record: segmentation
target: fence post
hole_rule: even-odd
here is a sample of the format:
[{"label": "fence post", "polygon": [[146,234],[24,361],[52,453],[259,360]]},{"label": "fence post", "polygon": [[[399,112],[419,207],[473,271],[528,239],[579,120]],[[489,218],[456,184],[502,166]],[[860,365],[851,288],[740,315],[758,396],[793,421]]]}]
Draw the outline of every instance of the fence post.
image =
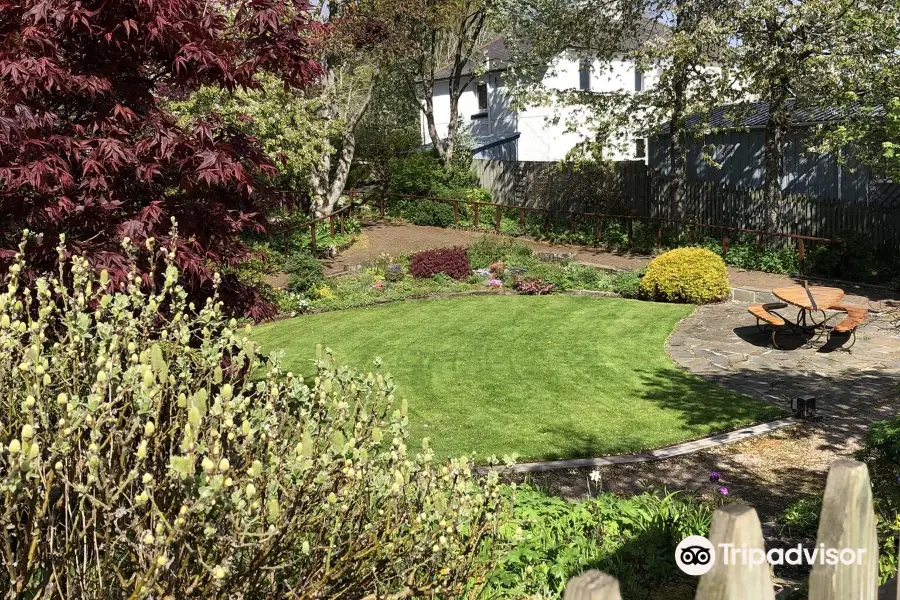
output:
[{"label": "fence post", "polygon": [[563,600],[621,600],[620,588],[617,579],[604,573],[594,570],[590,570],[581,575],[570,580],[566,585]]},{"label": "fence post", "polygon": [[[709,540],[715,549],[715,562],[712,568],[701,577],[695,598],[701,600],[775,600],[769,565],[765,558],[765,547],[760,523],[756,512],[752,507],[738,504],[731,504],[715,511],[710,531]],[[730,548],[745,552],[747,556],[752,558],[751,563],[758,559],[759,564],[742,564],[741,560],[726,560],[725,554]]]},{"label": "fence post", "polygon": [[602,218],[598,215],[596,222],[594,233],[594,240],[595,244],[599,244],[601,232],[602,224]]},{"label": "fence post", "polygon": [[329,237],[333,239],[335,235],[334,219],[334,215],[332,213],[329,217]]},{"label": "fence post", "polygon": [[480,206],[478,202],[475,202],[473,206],[474,206],[473,211],[474,209],[474,217],[473,222],[476,229],[479,227],[479,206]]},{"label": "fence post", "polygon": [[661,247],[662,235],[662,224],[663,222],[661,218],[660,218],[658,222],[656,241],[656,245],[658,249],[659,248]]},{"label": "fence post", "polygon": [[498,205],[495,209],[495,232],[499,233],[501,229],[501,209]]},{"label": "fence post", "polygon": [[574,233],[575,231],[575,213],[573,212],[574,213],[570,213],[570,217],[569,228],[570,233]]},{"label": "fence post", "polygon": [[[343,212],[340,213],[339,222],[339,231],[341,235],[344,235],[345,230],[344,226],[345,222],[345,216]],[[348,213],[349,211],[351,209],[348,209]]]},{"label": "fence post", "polygon": [[546,236],[549,233],[550,225],[550,213],[549,209],[545,209],[545,217],[543,227],[543,231]]},{"label": "fence post", "polygon": [[314,220],[310,225],[311,241],[311,248],[314,253],[316,249],[316,232],[317,224]]},{"label": "fence post", "polygon": [[633,219],[629,218],[627,221],[627,231],[628,247],[630,250],[633,246]]},{"label": "fence post", "polygon": [[524,208],[519,207],[519,224],[520,234],[524,234],[525,232],[525,219]]},{"label": "fence post", "polygon": [[798,253],[799,265],[801,272],[803,269],[803,265],[805,257],[805,243],[803,238],[798,238]]},{"label": "fence post", "polygon": [[384,198],[381,198],[379,203],[380,215],[383,218],[385,215],[385,203]]},{"label": "fence post", "polygon": [[695,245],[695,226],[691,224],[690,229],[690,242],[691,246]]},{"label": "fence post", "polygon": [[454,199],[453,206],[453,218],[454,226],[458,225],[458,201]]},{"label": "fence post", "polygon": [[728,231],[727,229],[723,229],[722,240],[722,251],[723,255],[727,254],[728,250]]},{"label": "fence post", "polygon": [[860,561],[854,561],[848,565],[839,560],[836,565],[822,564],[817,560],[813,566],[810,577],[810,600],[874,600],[877,596],[878,570],[878,544],[871,488],[867,467],[861,462],[845,459],[838,459],[832,463],[827,480],[816,545],[824,544],[824,548],[847,550],[865,549]]}]

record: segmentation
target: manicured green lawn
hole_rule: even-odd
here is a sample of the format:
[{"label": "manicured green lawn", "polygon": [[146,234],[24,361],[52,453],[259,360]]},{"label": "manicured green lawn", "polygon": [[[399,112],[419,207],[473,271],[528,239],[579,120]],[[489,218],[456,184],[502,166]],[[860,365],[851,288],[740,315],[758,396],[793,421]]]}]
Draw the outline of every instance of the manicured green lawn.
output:
[{"label": "manicured green lawn", "polygon": [[666,355],[663,344],[677,322],[693,310],[689,306],[559,295],[555,296],[485,296],[440,300],[399,302],[368,309],[348,310],[296,318],[260,327],[255,335],[266,351],[285,350],[285,368],[310,375],[316,343],[333,348],[337,360],[368,371],[375,357],[384,359],[384,370],[393,374],[400,396],[407,398],[414,438],[429,437],[436,454],[449,457],[475,452],[478,459],[514,453],[523,459],[597,456],[654,448],[781,415],[777,409],[702,381],[676,367]]}]

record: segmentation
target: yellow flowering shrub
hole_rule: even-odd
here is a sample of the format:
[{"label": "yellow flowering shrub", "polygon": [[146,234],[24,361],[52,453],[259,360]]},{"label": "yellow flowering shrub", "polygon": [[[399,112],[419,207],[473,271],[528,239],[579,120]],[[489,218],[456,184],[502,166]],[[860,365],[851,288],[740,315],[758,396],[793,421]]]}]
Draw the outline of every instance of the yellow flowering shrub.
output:
[{"label": "yellow flowering shrub", "polygon": [[650,299],[698,304],[703,304],[721,300],[729,296],[730,290],[726,265],[720,256],[704,248],[686,247],[669,251],[658,256],[651,261],[640,283],[640,290],[643,296]]},{"label": "yellow flowering shrub", "polygon": [[142,291],[137,274],[118,290],[110,290],[105,272],[96,276],[84,259],[60,256],[61,274],[27,284],[18,277],[24,265],[24,241],[0,296],[0,548],[5,573],[0,582],[3,597],[127,598],[352,598],[425,595],[456,597],[477,592],[492,564],[485,549],[506,506],[498,494],[496,476],[478,479],[466,459],[436,463],[426,445],[418,452],[406,447],[408,420],[390,377],[376,371],[365,375],[332,364],[326,351],[317,358],[317,377],[308,383],[279,369],[277,357],[263,360],[247,329],[225,319],[215,297],[198,307],[188,305],[174,265],[157,276],[158,286],[151,292]]}]

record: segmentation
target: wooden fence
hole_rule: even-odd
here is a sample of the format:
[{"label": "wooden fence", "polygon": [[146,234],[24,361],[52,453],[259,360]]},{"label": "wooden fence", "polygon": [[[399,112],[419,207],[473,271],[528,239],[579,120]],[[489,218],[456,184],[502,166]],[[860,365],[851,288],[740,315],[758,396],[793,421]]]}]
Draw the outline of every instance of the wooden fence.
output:
[{"label": "wooden fence", "polygon": [[[632,214],[643,217],[673,219],[668,188],[670,180],[640,161],[616,163],[612,166],[530,162],[509,162],[493,160],[475,160],[472,167],[483,186],[490,190],[495,204],[546,209],[556,212]],[[777,232],[785,234],[824,238],[836,238],[848,233],[855,233],[865,237],[877,245],[900,246],[900,196],[877,193],[879,188],[859,198],[832,199],[787,193],[777,211],[779,218]],[[762,189],[738,188],[715,182],[691,180],[685,184],[685,221],[746,230],[763,230],[764,203]]]},{"label": "wooden fence", "polygon": [[[827,481],[816,545],[823,544],[825,549],[865,549],[862,560],[846,564],[839,560],[833,565],[817,561],[813,564],[809,582],[809,600],[898,600],[896,581],[878,590],[878,544],[871,488],[867,467],[862,463],[841,458],[832,464]],[[712,568],[700,578],[695,600],[775,600],[770,568],[767,562],[751,566],[732,560],[729,565],[720,559],[719,551],[723,545],[732,544],[734,548],[765,552],[762,530],[755,509],[746,505],[732,504],[716,511],[713,517],[709,538],[717,554]],[[569,581],[563,600],[622,600],[618,582],[612,577],[597,571],[590,571]]]},{"label": "wooden fence", "polygon": [[[900,209],[891,202],[867,203],[787,194],[778,210],[778,232],[816,237],[835,238],[849,232],[865,236],[878,245],[900,245]],[[764,202],[763,190],[735,188],[712,182],[690,181],[685,185],[685,216],[687,221],[700,222],[745,229],[763,229]],[[640,203],[650,208],[646,216],[673,218],[668,190],[671,182],[651,170],[648,174],[650,203]]]}]

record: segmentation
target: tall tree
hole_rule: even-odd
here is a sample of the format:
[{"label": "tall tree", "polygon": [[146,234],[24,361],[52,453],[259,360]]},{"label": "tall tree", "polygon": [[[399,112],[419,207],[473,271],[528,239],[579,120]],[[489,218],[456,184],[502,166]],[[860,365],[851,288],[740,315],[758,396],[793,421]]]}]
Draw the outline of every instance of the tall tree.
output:
[{"label": "tall tree", "polygon": [[[718,104],[734,96],[734,78],[729,40],[734,31],[725,15],[729,0],[624,0],[617,2],[594,0],[573,3],[562,0],[530,0],[526,3],[506,2],[500,16],[513,49],[518,94],[523,101],[548,103],[565,109],[572,120],[571,130],[589,131],[590,138],[578,148],[596,158],[605,158],[607,150],[641,132],[652,133],[662,127],[668,127],[671,133],[669,190],[673,218],[685,219],[684,192],[689,140],[703,128],[701,118],[688,123],[688,116],[694,113],[708,113]],[[557,58],[567,51],[571,56],[586,60],[592,75],[607,73],[630,63],[654,82],[640,91],[630,89],[601,93],[573,89],[559,90],[545,88],[543,83]]]},{"label": "tall tree", "polygon": [[[304,88],[322,73],[314,59],[311,34],[323,28],[309,20],[309,6],[302,0],[239,0],[227,11],[221,3],[198,0],[118,0],[0,0],[0,260],[7,269],[25,228],[42,234],[29,244],[29,257],[36,271],[55,270],[58,257],[55,248],[64,234],[67,248],[87,258],[96,269],[108,269],[112,285],[120,285],[131,261],[123,249],[123,239],[156,248],[170,245],[171,220],[179,222],[177,263],[189,292],[200,298],[209,293],[219,266],[236,264],[248,253],[237,237],[244,230],[265,228],[266,181],[274,172],[273,164],[252,138],[212,121],[197,121],[187,130],[160,106],[159,92],[185,92],[207,83],[231,90],[258,86],[256,74],[265,71],[277,74],[289,87]],[[256,291],[226,277],[222,292],[231,309],[262,317],[267,313]],[[141,266],[146,274],[161,254],[152,254]]]},{"label": "tall tree", "polygon": [[[412,99],[425,119],[429,136],[435,149],[445,166],[451,166],[460,138],[459,102],[463,93],[483,67],[483,60],[477,53],[479,43],[484,40],[487,9],[486,0],[411,0],[401,5],[394,17],[408,44],[404,61],[406,85]],[[449,110],[446,136],[442,138],[437,127],[434,98],[437,76],[440,71],[447,71]]]},{"label": "tall tree", "polygon": [[323,152],[309,171],[308,184],[315,214],[322,217],[332,212],[343,194],[356,151],[358,128],[371,104],[382,72],[392,61],[396,37],[383,16],[385,4],[360,2],[356,0],[338,0],[317,5],[316,17],[330,28],[330,34],[319,60],[324,72],[321,82],[314,91],[316,116],[330,125],[333,152]]},{"label": "tall tree", "polygon": [[881,60],[884,49],[878,46],[887,36],[896,38],[896,3],[892,0],[804,0],[800,2],[789,0],[755,0],[742,3],[736,12],[739,36],[736,44],[746,92],[767,104],[768,110],[765,139],[765,147],[764,228],[770,231],[777,230],[782,199],[782,185],[786,139],[791,123],[791,113],[797,109],[819,107],[831,108],[845,104],[848,95],[853,94],[860,80],[859,75],[870,70]]}]

